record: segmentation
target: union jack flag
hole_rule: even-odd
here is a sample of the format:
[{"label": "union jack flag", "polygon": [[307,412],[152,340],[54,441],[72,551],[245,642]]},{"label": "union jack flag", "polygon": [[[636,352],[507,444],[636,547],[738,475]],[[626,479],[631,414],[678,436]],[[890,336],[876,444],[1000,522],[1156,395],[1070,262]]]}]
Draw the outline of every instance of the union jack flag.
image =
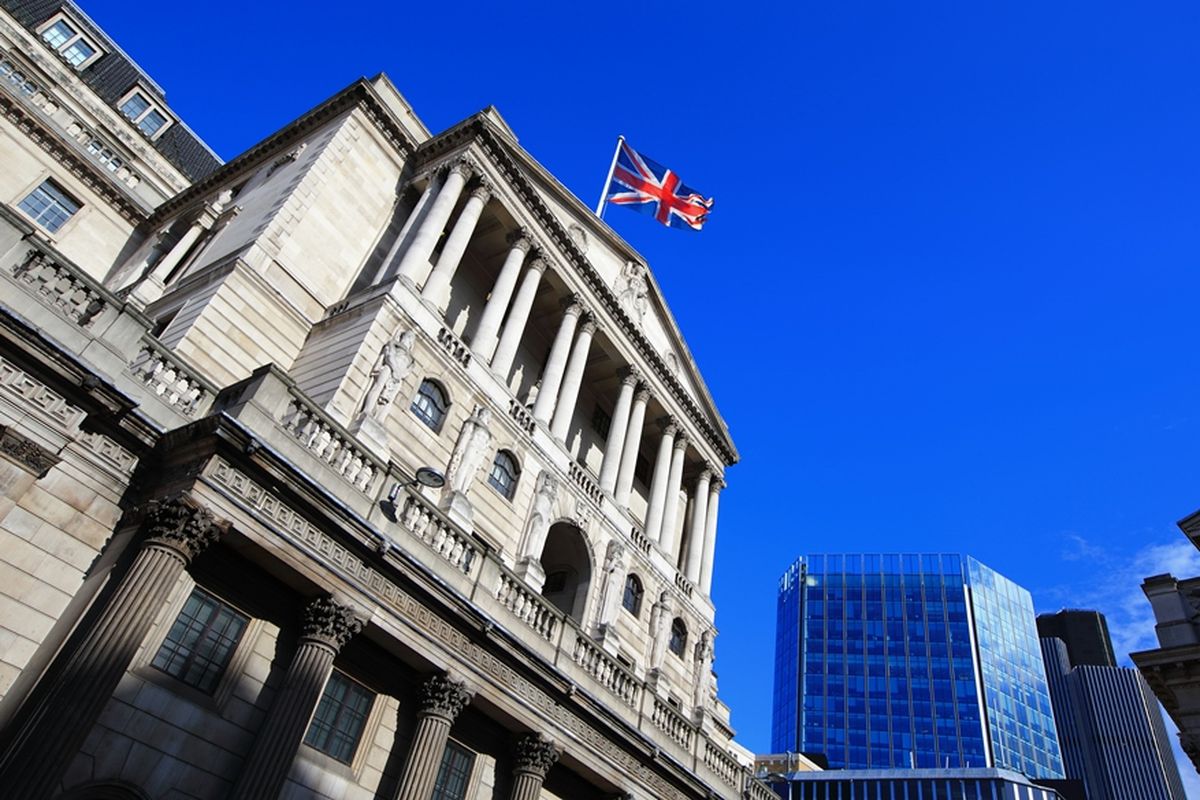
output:
[{"label": "union jack flag", "polygon": [[713,204],[713,198],[706,198],[681,182],[677,174],[642,155],[621,140],[615,165],[606,196],[607,202],[652,215],[660,222],[669,227],[697,230],[701,229]]}]

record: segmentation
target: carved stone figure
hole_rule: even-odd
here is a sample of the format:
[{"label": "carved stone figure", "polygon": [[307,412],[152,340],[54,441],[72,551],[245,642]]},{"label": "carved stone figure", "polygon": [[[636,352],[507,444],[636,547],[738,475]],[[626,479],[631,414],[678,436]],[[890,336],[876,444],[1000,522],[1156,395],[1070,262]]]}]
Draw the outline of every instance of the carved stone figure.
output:
[{"label": "carved stone figure", "polygon": [[711,691],[713,652],[712,633],[708,630],[704,630],[695,646],[695,679],[693,705],[693,710],[703,710],[707,708]]},{"label": "carved stone figure", "polygon": [[673,602],[669,592],[663,591],[653,607],[651,613],[650,625],[651,639],[650,670],[656,670],[661,668],[668,647],[670,636],[670,630],[673,614]]},{"label": "carved stone figure", "polygon": [[602,591],[599,609],[599,626],[605,626],[611,624],[616,616],[624,585],[624,580],[626,573],[626,548],[620,543],[614,540],[609,543],[602,571]]},{"label": "carved stone figure", "polygon": [[550,526],[554,518],[554,511],[558,490],[558,482],[548,470],[538,474],[532,506],[526,525],[522,555],[533,558],[539,558]]},{"label": "carved stone figure", "polygon": [[463,425],[447,468],[447,477],[449,488],[452,493],[465,494],[491,446],[492,435],[488,429],[491,417],[491,411],[485,406],[477,405],[472,414]]},{"label": "carved stone figure", "polygon": [[382,423],[404,380],[411,371],[415,361],[412,351],[415,341],[415,334],[411,331],[406,331],[385,341],[370,375],[370,381],[359,412]]},{"label": "carved stone figure", "polygon": [[645,267],[634,261],[628,261],[622,269],[618,281],[618,299],[622,307],[637,324],[641,325],[649,306],[649,287]]}]

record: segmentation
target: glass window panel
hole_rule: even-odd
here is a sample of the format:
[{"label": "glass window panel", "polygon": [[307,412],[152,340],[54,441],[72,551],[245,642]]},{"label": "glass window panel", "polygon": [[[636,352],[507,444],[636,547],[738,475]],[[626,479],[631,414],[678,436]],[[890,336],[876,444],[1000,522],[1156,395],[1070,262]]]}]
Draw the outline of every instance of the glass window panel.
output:
[{"label": "glass window panel", "polygon": [[166,124],[167,118],[162,114],[156,110],[150,110],[138,123],[138,127],[149,136],[153,136],[156,133]]},{"label": "glass window panel", "polygon": [[76,35],[76,32],[71,25],[64,20],[58,20],[43,32],[42,37],[47,42],[56,50],[61,49],[65,43]]},{"label": "glass window panel", "polygon": [[79,210],[79,204],[67,196],[63,191],[50,181],[45,181],[18,203],[18,207],[27,214],[38,224],[50,232],[57,232],[69,218]]},{"label": "glass window panel", "polygon": [[352,761],[374,698],[374,694],[336,669],[328,681],[304,740],[306,744],[344,763]]},{"label": "glass window panel", "polygon": [[149,101],[141,94],[136,92],[130,96],[120,108],[121,112],[131,120],[136,120],[142,116],[150,106]]},{"label": "glass window panel", "polygon": [[96,53],[96,50],[83,39],[78,39],[62,51],[63,55],[71,65],[77,67],[90,58]]},{"label": "glass window panel", "polygon": [[470,751],[453,742],[448,742],[443,755],[431,800],[465,800],[471,771],[475,755]]},{"label": "glass window panel", "polygon": [[192,592],[152,661],[152,666],[201,691],[210,693],[214,691],[232,656],[248,622],[246,617],[203,590],[197,589]]}]

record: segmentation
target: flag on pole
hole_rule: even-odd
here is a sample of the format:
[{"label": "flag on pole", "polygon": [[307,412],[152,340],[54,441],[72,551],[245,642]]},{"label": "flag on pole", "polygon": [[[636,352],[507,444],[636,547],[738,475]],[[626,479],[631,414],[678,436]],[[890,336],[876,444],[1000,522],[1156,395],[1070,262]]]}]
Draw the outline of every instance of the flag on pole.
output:
[{"label": "flag on pole", "polygon": [[654,216],[659,222],[669,227],[697,230],[701,229],[713,205],[713,199],[704,196],[682,183],[677,174],[634,150],[621,136],[598,212],[600,215],[606,203],[623,206]]}]

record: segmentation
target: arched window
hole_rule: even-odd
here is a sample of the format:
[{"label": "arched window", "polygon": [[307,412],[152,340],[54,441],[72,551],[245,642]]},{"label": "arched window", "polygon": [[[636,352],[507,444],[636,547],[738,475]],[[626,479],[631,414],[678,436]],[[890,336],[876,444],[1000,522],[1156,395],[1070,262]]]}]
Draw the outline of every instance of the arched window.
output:
[{"label": "arched window", "polygon": [[682,657],[686,648],[687,640],[687,630],[682,620],[677,618],[672,622],[669,643],[669,650],[676,655]]},{"label": "arched window", "polygon": [[643,587],[640,581],[636,575],[629,573],[625,582],[622,606],[636,618],[640,615],[643,593]]},{"label": "arched window", "polygon": [[411,406],[413,413],[432,430],[439,431],[446,417],[449,401],[445,392],[436,382],[426,379],[422,383],[416,397]]},{"label": "arched window", "polygon": [[488,478],[488,483],[506,499],[511,500],[514,496],[519,475],[519,470],[515,457],[507,451],[499,450],[495,457]]}]

